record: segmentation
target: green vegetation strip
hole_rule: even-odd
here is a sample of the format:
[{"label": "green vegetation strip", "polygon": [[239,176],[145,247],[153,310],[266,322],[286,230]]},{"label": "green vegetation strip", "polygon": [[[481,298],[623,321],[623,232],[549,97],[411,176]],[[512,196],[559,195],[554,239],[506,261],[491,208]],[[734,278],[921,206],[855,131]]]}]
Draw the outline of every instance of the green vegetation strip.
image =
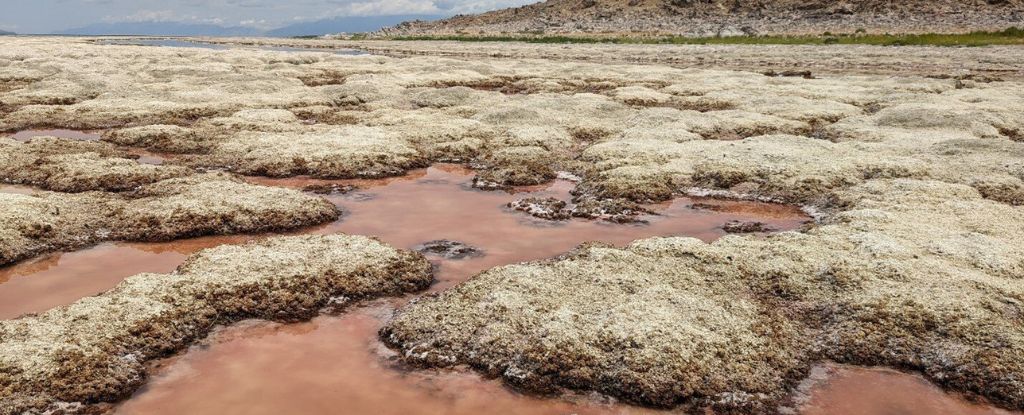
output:
[{"label": "green vegetation strip", "polygon": [[571,43],[653,44],[806,44],[810,45],[851,44],[894,46],[962,46],[1012,45],[1024,44],[1024,29],[1014,27],[1002,31],[994,32],[981,31],[962,34],[938,34],[934,33],[902,35],[857,33],[853,34],[831,34],[796,36],[745,36],[699,37],[668,36],[658,37],[639,37],[569,36],[533,34],[490,36],[486,35],[404,36],[389,38],[393,40],[425,40],[479,42]]}]

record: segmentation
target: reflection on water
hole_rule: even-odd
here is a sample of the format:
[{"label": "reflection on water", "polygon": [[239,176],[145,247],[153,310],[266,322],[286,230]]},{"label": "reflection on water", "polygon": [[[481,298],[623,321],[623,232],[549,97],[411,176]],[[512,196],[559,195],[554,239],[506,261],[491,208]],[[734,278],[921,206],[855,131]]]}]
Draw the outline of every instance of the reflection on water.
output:
[{"label": "reflection on water", "polygon": [[178,39],[173,39],[166,38],[162,39],[118,39],[100,40],[95,43],[105,45],[130,46],[159,46],[166,47],[195,48],[221,50],[228,49],[227,46],[211,43],[197,42]]},{"label": "reflection on water", "polygon": [[922,377],[882,368],[864,368],[836,365],[823,365],[814,369],[808,382],[810,395],[800,413],[806,415],[1010,415],[1015,413],[988,406],[972,403],[954,395],[948,394]]},{"label": "reflection on water", "polygon": [[19,141],[28,141],[36,137],[44,137],[49,136],[76,140],[89,141],[97,141],[101,139],[101,135],[97,132],[83,131],[63,129],[48,129],[46,130],[23,130],[14,134],[12,138]]},{"label": "reflection on water", "polygon": [[57,306],[71,303],[81,298],[98,294],[110,289],[128,276],[146,272],[157,273],[167,273],[172,271],[189,255],[199,250],[224,244],[242,243],[253,236],[216,236],[176,241],[172,243],[104,243],[88,249],[73,252],[52,254],[0,269],[0,319],[10,319],[27,313],[40,312]]},{"label": "reflection on water", "polygon": [[396,365],[393,353],[376,340],[376,332],[390,314],[393,306],[390,301],[381,301],[349,310],[339,317],[319,317],[307,323],[285,325],[263,322],[250,322],[224,329],[211,337],[206,346],[193,347],[188,353],[172,359],[157,371],[146,387],[117,409],[118,414],[314,414],[319,413],[382,414],[640,414],[657,412],[578,397],[573,401],[532,397],[509,391],[497,380],[486,380],[469,371],[433,370],[407,370]]}]

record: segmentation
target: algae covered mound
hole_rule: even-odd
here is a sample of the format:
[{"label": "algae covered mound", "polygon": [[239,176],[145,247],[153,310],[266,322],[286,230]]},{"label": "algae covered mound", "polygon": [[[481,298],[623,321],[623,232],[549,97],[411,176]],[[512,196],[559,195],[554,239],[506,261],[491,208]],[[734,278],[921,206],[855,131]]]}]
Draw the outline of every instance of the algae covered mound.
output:
[{"label": "algae covered mound", "polygon": [[192,170],[182,167],[145,165],[131,159],[129,154],[106,143],[88,142],[50,137],[41,137],[26,143],[19,143],[10,139],[0,138],[0,181],[11,183],[35,185],[48,190],[64,192],[80,192],[94,190],[121,191],[130,190],[142,185],[192,174]]},{"label": "algae covered mound", "polygon": [[827,359],[845,363],[915,368],[944,386],[984,397],[1008,408],[1023,408],[1024,328],[1020,319],[1024,295],[1024,250],[1018,239],[1024,232],[1024,210],[982,198],[972,187],[929,181],[898,179],[873,181],[838,194],[847,208],[830,223],[804,233],[788,232],[764,238],[731,235],[711,244],[688,238],[657,238],[639,241],[624,249],[589,245],[559,260],[494,268],[451,290],[406,306],[381,332],[382,339],[401,349],[409,362],[431,366],[466,364],[529,390],[551,391],[560,388],[595,390],[638,403],[663,407],[713,408],[728,413],[773,413],[814,362]]},{"label": "algae covered mound", "polygon": [[0,218],[0,264],[5,264],[46,252],[77,248],[98,242],[114,240],[152,241],[204,235],[288,230],[335,220],[339,214],[336,208],[326,200],[291,190],[251,185],[229,175],[212,173],[160,181],[127,193],[89,192],[74,194],[44,192],[34,195],[0,194],[0,209],[6,213]]},{"label": "algae covered mound", "polygon": [[146,380],[146,363],[173,353],[206,335],[215,326],[252,318],[291,322],[312,317],[330,301],[341,298],[348,301],[424,290],[432,281],[431,266],[420,254],[396,249],[371,238],[345,235],[280,237],[240,246],[223,246],[195,253],[171,275],[143,274],[130,277],[109,292],[37,315],[0,322],[0,414],[84,409],[91,404],[116,401],[129,395]]}]

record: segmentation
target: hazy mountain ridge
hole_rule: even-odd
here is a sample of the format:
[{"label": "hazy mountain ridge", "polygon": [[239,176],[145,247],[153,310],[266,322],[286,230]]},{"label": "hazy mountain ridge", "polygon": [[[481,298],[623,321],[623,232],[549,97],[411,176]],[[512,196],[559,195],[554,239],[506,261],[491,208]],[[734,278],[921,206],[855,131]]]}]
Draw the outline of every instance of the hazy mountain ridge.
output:
[{"label": "hazy mountain ridge", "polygon": [[692,35],[697,36],[743,34],[819,34],[825,31],[846,32],[858,31],[904,33],[937,32],[961,32],[975,30],[999,30],[1016,25],[1024,25],[1024,0],[903,0],[849,0],[845,1],[811,0],[549,0],[544,2],[475,15],[461,15],[435,22],[407,22],[381,32],[388,35],[537,33],[558,34],[583,33],[642,33]]},{"label": "hazy mountain ridge", "polygon": [[445,16],[408,14],[410,15],[343,17],[328,18],[319,20],[298,22],[282,27],[268,30],[239,26],[230,27],[211,24],[197,24],[178,22],[134,22],[100,23],[59,31],[54,34],[71,35],[141,35],[164,36],[266,36],[281,37],[330,34],[345,32],[352,33],[371,32],[409,20],[436,20]]},{"label": "hazy mountain ridge", "polygon": [[365,16],[337,17],[313,21],[301,22],[268,31],[263,34],[269,36],[282,37],[326,34],[343,32],[350,33],[372,32],[410,20],[436,20],[445,17],[437,15],[411,15],[377,16]]},{"label": "hazy mountain ridge", "polygon": [[228,27],[210,24],[194,24],[175,22],[120,22],[118,23],[99,23],[57,32],[56,34],[69,35],[141,35],[164,36],[253,36],[263,34],[259,29],[243,27]]}]

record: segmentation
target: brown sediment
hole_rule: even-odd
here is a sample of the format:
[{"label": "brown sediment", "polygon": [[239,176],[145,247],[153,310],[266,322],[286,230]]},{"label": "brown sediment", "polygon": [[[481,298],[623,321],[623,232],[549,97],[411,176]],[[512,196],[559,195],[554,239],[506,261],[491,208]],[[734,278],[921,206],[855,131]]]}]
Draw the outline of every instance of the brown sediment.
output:
[{"label": "brown sediment", "polygon": [[342,408],[345,413],[472,415],[486,413],[521,415],[549,414],[612,415],[659,415],[660,411],[626,406],[584,395],[552,399],[514,393],[497,380],[486,380],[468,371],[430,370],[409,370],[396,361],[397,356],[374,340],[376,332],[389,316],[394,304],[380,301],[349,310],[341,317],[321,316],[308,323],[285,325],[262,322],[249,322],[220,330],[184,355],[170,359],[154,371],[147,386],[126,402],[116,407],[117,414],[219,414],[236,411],[255,414],[332,412]]},{"label": "brown sediment", "polygon": [[42,190],[28,186],[20,185],[16,185],[0,184],[0,193],[18,194],[25,195],[31,195],[40,193]]},{"label": "brown sediment", "polygon": [[[126,280],[109,292],[40,314],[0,322],[0,372],[6,379],[0,391],[0,414],[54,411],[63,407],[115,401],[130,394],[146,380],[145,363],[172,354],[205,335],[216,325],[252,318],[282,321],[308,320],[332,300],[348,301],[414,292],[426,288],[432,280],[430,265],[420,254],[399,250],[367,237],[334,235],[282,237],[245,245],[225,245],[193,255],[172,274],[140,274]],[[46,343],[44,351],[35,347]]]}]

